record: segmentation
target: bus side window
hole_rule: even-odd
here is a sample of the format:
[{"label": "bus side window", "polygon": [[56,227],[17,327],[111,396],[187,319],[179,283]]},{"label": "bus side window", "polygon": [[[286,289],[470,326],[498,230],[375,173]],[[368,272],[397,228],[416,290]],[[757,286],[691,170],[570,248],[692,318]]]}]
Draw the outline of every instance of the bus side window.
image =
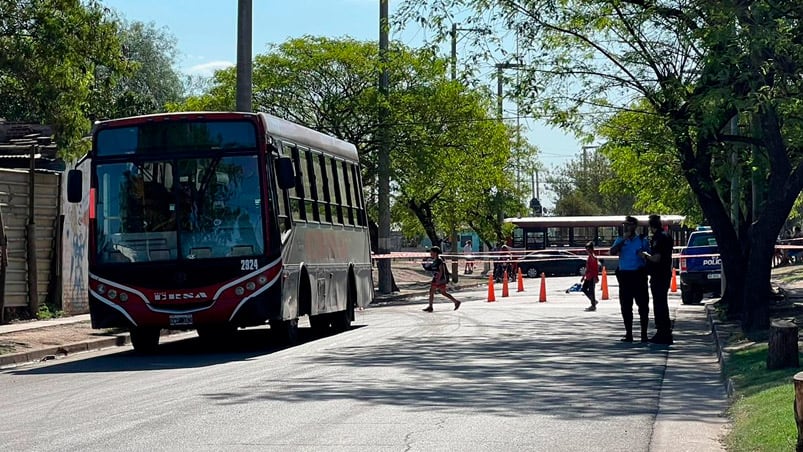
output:
[{"label": "bus side window", "polygon": [[318,208],[320,220],[322,222],[332,223],[332,213],[330,205],[330,198],[328,189],[329,181],[325,169],[325,157],[321,154],[315,154],[315,162],[318,200]]},{"label": "bus side window", "polygon": [[352,207],[353,205],[353,197],[347,162],[343,161],[340,167],[343,177],[342,179],[344,183],[341,187],[344,192],[345,196],[345,201],[344,205],[349,206],[345,209],[348,213],[348,224],[355,225],[354,210]]},{"label": "bus side window", "polygon": [[356,210],[357,224],[364,227],[367,226],[366,221],[366,216],[362,193],[362,189],[360,182],[359,169],[357,165],[351,165],[352,183]]},{"label": "bus side window", "polygon": [[305,186],[304,181],[306,173],[306,168],[302,169],[302,163],[298,147],[292,145],[291,150],[291,157],[294,163],[296,178],[296,185],[294,189],[289,190],[291,210],[293,219],[303,221],[307,218],[305,214],[304,203],[305,192],[304,189]]},{"label": "bus side window", "polygon": [[304,179],[304,190],[306,196],[304,202],[306,213],[306,217],[307,221],[320,221],[319,213],[317,207],[317,198],[316,177],[313,160],[314,160],[312,153],[309,149],[303,149],[301,152],[301,157],[302,165],[306,170],[306,176]]},{"label": "bus side window", "polygon": [[343,224],[343,219],[342,206],[343,202],[342,195],[342,186],[339,181],[337,168],[337,161],[330,157],[326,161],[326,174],[329,182],[328,186],[330,199],[330,204],[333,210],[332,215],[333,222],[340,224]]}]

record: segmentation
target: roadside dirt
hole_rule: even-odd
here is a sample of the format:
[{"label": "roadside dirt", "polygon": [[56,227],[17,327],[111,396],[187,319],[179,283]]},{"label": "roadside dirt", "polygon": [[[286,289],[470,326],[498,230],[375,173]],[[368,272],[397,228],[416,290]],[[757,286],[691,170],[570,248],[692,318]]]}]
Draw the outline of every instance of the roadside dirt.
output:
[{"label": "roadside dirt", "polygon": [[121,330],[112,329],[104,330],[93,330],[88,321],[79,323],[26,330],[3,334],[0,334],[0,355],[25,351],[80,342],[105,337],[113,336],[122,332]]},{"label": "roadside dirt", "polygon": [[[80,322],[80,323],[40,328],[4,334],[0,334],[0,355],[27,351],[54,346],[58,346],[121,334],[122,330],[113,329],[107,330],[93,330],[88,322]],[[394,261],[392,267],[395,280],[400,289],[407,291],[414,290],[426,290],[431,277],[430,273],[424,271],[418,261]],[[479,283],[484,279],[475,273],[467,277],[463,275],[461,266],[461,277]],[[376,271],[374,271],[374,279],[375,287],[378,283]]]}]

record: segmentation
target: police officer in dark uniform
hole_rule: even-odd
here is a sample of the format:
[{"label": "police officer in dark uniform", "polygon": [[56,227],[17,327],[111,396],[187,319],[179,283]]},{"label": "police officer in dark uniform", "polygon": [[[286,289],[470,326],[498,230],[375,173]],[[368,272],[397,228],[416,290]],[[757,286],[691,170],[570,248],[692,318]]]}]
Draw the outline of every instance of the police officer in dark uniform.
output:
[{"label": "police officer in dark uniform", "polygon": [[672,329],[668,305],[668,292],[671,280],[672,259],[673,239],[663,230],[660,215],[650,215],[648,224],[652,234],[650,242],[651,253],[644,252],[643,255],[647,263],[647,269],[650,276],[650,289],[652,294],[656,333],[648,342],[668,345],[673,343]]},{"label": "police officer in dark uniform", "polygon": [[626,334],[621,340],[625,342],[633,342],[633,301],[637,304],[640,323],[640,338],[643,343],[648,342],[647,332],[649,321],[649,290],[647,284],[646,262],[643,253],[649,253],[649,241],[637,234],[638,220],[631,216],[627,216],[623,225],[623,236],[618,237],[610,249],[610,255],[620,257],[616,273],[616,277],[619,284],[619,295],[620,307]]}]

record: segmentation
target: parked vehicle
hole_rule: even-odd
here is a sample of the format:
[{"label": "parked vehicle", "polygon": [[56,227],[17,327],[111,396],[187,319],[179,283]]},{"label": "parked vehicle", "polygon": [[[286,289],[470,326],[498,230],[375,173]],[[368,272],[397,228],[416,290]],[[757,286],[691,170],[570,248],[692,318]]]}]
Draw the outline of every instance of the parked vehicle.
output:
[{"label": "parked vehicle", "polygon": [[586,263],[587,257],[578,255],[565,250],[539,250],[527,254],[519,259],[518,266],[525,275],[532,278],[540,276],[542,272],[548,275],[562,276],[571,275],[582,276],[586,270]]},{"label": "parked vehicle", "polygon": [[719,254],[718,246],[713,232],[708,227],[701,227],[690,235],[687,245],[680,253],[680,270],[681,296],[683,304],[693,304],[700,303],[705,293],[719,294],[721,287],[721,258],[711,254]]}]

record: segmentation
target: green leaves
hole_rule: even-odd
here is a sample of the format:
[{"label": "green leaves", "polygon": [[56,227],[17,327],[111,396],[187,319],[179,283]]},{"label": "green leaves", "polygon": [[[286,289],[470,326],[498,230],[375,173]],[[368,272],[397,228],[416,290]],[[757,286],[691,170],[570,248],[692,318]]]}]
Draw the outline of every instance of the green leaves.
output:
[{"label": "green leaves", "polygon": [[52,124],[63,152],[69,153],[72,148],[89,130],[90,123],[84,112],[89,100],[95,70],[100,64],[116,71],[125,67],[114,23],[106,18],[104,10],[95,1],[61,0],[17,1],[1,0],[0,5],[0,96],[8,100],[0,106],[0,115],[10,120],[30,121]]},{"label": "green leaves", "polygon": [[30,1],[0,0],[0,95],[5,101],[0,105],[0,116],[13,121],[29,121],[53,125],[61,153],[67,157],[80,155],[87,150],[81,140],[90,130],[90,120],[151,113],[163,110],[166,103],[178,101],[183,94],[182,82],[173,67],[176,52],[174,39],[165,31],[140,23],[125,24],[95,0],[38,0]]}]

